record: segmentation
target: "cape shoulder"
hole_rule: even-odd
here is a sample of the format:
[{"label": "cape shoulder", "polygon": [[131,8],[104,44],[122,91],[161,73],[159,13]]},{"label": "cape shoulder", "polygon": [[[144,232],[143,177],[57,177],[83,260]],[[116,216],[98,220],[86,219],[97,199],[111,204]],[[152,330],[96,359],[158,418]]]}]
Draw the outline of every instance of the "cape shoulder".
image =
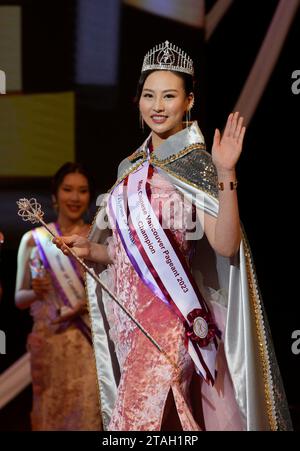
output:
[{"label": "cape shoulder", "polygon": [[[218,190],[217,173],[210,154],[205,150],[205,146],[201,144],[196,144],[164,158],[152,157],[151,163],[184,183],[207,193],[218,200]],[[119,163],[117,180],[108,192],[111,192],[117,184],[121,182],[125,177],[136,169],[142,163],[146,160],[147,156],[145,151],[139,149],[129,157],[127,157]],[[99,230],[97,230],[96,218],[100,215],[106,216],[105,209],[101,205],[94,218],[89,236],[92,241],[99,241],[100,237]],[[102,238],[105,235],[101,233]]]},{"label": "cape shoulder", "polygon": [[193,186],[201,190],[206,192],[218,200],[218,183],[217,172],[212,160],[211,155],[202,147],[198,146],[188,153],[182,156],[158,165],[162,167],[165,171]]},{"label": "cape shoulder", "polygon": [[128,157],[122,160],[118,167],[117,175],[118,179],[123,176],[130,171],[130,169],[135,167],[137,163],[138,164],[139,164],[146,159],[146,152],[140,149],[136,151]]},{"label": "cape shoulder", "polygon": [[[155,166],[159,167],[168,173],[192,186],[201,190],[207,192],[215,198],[218,198],[218,182],[216,169],[212,161],[211,155],[205,150],[205,145],[199,144],[194,144],[174,154],[170,155],[165,158],[160,158],[154,154],[151,158],[151,163]],[[124,177],[133,170],[146,159],[146,154],[143,150],[139,149],[129,157],[125,158],[120,164],[118,170],[118,181]]]}]

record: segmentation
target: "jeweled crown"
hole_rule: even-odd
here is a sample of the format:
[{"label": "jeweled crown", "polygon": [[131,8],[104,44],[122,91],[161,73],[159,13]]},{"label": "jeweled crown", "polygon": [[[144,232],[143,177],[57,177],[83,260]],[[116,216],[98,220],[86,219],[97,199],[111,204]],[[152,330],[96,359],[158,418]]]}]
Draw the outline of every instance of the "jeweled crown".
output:
[{"label": "jeweled crown", "polygon": [[142,68],[142,72],[150,70],[168,70],[186,73],[193,76],[194,72],[193,62],[191,58],[184,52],[179,48],[168,41],[164,41],[166,42],[157,45],[152,49],[145,55]]}]

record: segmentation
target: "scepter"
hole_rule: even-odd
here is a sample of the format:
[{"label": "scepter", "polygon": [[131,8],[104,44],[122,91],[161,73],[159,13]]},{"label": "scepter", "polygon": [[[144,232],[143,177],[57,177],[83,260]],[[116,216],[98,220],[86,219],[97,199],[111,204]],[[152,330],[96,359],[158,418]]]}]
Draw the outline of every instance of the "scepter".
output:
[{"label": "scepter", "polygon": [[[178,368],[177,366],[163,349],[157,342],[132,315],[128,310],[118,299],[114,294],[101,280],[95,273],[93,269],[89,268],[81,258],[77,256],[75,251],[64,243],[64,244],[70,253],[85,270],[109,295],[118,305],[124,312],[134,323],[139,329],[151,342],[166,358],[178,375]],[[34,224],[38,223],[42,224],[53,238],[59,237],[48,226],[43,219],[44,213],[41,208],[41,204],[39,204],[35,198],[27,199],[23,198],[16,202],[19,208],[18,215],[21,216],[24,221],[28,221]]]}]

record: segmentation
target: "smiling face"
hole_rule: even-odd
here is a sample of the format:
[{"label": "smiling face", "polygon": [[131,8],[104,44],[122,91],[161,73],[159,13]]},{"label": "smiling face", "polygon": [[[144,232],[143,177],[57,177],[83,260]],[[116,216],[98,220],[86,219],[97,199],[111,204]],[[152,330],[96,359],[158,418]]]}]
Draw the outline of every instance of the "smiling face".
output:
[{"label": "smiling face", "polygon": [[144,120],[158,138],[165,139],[179,131],[183,128],[182,121],[185,114],[190,107],[193,100],[193,94],[185,91],[183,79],[178,75],[169,71],[160,70],[153,72],[146,78],[139,102],[139,106],[141,114]]},{"label": "smiling face", "polygon": [[58,207],[59,215],[62,216],[71,221],[78,221],[83,215],[87,209],[89,204],[90,198],[90,194],[88,181],[86,177],[82,174],[78,172],[74,172],[66,175],[63,179],[61,184],[59,185],[56,196],[56,200]]}]

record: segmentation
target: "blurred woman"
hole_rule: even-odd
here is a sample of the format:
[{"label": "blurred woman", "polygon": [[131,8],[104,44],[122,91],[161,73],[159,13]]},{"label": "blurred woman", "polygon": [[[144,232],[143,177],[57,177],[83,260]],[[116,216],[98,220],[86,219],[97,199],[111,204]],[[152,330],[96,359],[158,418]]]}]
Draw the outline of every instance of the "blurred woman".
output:
[{"label": "blurred woman", "polygon": [[[95,363],[92,345],[89,318],[86,306],[86,299],[82,274],[74,259],[64,256],[51,242],[51,236],[42,226],[26,233],[22,238],[19,248],[15,301],[18,308],[22,309],[29,308],[33,319],[33,328],[27,343],[31,358],[32,382],[33,387],[32,430],[101,430],[101,425]],[[53,177],[52,194],[54,206],[57,211],[57,220],[48,226],[58,234],[69,235],[75,233],[83,237],[87,236],[89,229],[83,218],[90,202],[90,189],[88,177],[84,170],[77,163],[65,163]]]}]

